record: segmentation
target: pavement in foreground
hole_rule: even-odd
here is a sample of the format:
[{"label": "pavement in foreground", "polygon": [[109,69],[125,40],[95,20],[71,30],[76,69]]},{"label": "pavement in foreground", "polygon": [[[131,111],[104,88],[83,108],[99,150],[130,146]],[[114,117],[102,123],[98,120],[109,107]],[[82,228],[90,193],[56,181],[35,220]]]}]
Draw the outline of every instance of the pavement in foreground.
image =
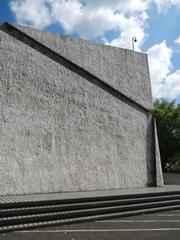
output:
[{"label": "pavement in foreground", "polygon": [[180,210],[174,210],[172,211],[150,214],[120,218],[92,222],[77,224],[66,225],[47,228],[43,228],[34,230],[28,230],[20,232],[14,232],[0,235],[0,239],[5,240],[70,240],[108,240],[120,240],[118,239],[127,240],[180,240]]}]

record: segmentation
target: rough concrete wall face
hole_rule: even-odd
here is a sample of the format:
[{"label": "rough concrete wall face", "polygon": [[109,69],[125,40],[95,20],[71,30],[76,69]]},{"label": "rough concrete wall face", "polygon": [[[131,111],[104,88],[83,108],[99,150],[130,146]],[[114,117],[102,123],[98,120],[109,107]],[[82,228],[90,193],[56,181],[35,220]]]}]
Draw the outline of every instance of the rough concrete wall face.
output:
[{"label": "rough concrete wall face", "polygon": [[[150,180],[149,172],[152,171],[150,162],[153,158],[149,151],[147,131],[148,126],[146,113],[138,110],[78,75],[74,73],[28,46],[0,30],[0,134],[0,194],[15,194],[45,192],[74,191],[99,190],[141,187],[147,186]],[[139,69],[141,68],[140,63],[145,64],[144,56],[138,55]],[[122,51],[125,58],[130,58],[129,54]],[[94,69],[93,61],[86,64]],[[98,68],[104,68],[100,60]],[[79,45],[77,39],[72,46]],[[131,64],[125,68],[131,68]],[[104,52],[106,47],[102,47]],[[108,51],[112,50],[108,46]],[[152,98],[148,98],[149,103]]]},{"label": "rough concrete wall face", "polygon": [[152,104],[151,90],[150,83],[148,66],[147,61],[147,55],[139,53],[124,49],[107,46],[96,44],[82,40],[79,40],[64,36],[59,37],[59,35],[41,31],[26,27],[22,26],[14,25],[19,29],[26,33],[55,51],[86,69],[101,79],[125,94],[132,99],[136,100],[137,102],[141,104],[148,109],[152,109],[153,105]]}]

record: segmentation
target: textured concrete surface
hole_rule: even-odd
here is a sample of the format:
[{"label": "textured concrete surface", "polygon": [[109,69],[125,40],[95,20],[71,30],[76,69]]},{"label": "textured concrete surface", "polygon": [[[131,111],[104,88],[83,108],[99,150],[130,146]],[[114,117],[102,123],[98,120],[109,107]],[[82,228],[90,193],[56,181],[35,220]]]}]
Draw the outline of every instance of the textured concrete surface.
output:
[{"label": "textured concrete surface", "polygon": [[163,173],[164,180],[164,184],[169,185],[180,185],[180,173]]},{"label": "textured concrete surface", "polygon": [[155,148],[155,152],[156,168],[156,186],[159,187],[163,187],[164,184],[163,177],[161,162],[160,152],[159,149],[159,145],[157,131],[156,121],[154,118],[154,134]]},{"label": "textured concrete surface", "polygon": [[82,40],[59,35],[57,34],[45,32],[31,28],[17,25],[13,25],[16,27],[47,46],[51,49],[72,61],[90,72],[115,88],[119,90],[132,99],[136,101],[143,106],[148,109],[152,109],[153,108],[150,82],[148,65],[147,60],[147,55],[129,50],[113,47]]},{"label": "textured concrete surface", "polygon": [[[79,76],[5,33],[0,31],[0,146],[0,194],[18,194],[46,192],[99,190],[144,187],[153,181],[153,169],[154,153],[150,151],[152,143],[148,133],[148,123],[146,114],[137,110],[121,101],[102,89],[92,84]],[[56,36],[27,28],[23,28],[24,31],[29,31],[32,35],[56,50],[62,53],[100,77],[105,81],[112,81],[112,85],[120,89],[145,106],[152,108],[147,62],[145,55],[122,49],[113,48],[76,40]]]}]

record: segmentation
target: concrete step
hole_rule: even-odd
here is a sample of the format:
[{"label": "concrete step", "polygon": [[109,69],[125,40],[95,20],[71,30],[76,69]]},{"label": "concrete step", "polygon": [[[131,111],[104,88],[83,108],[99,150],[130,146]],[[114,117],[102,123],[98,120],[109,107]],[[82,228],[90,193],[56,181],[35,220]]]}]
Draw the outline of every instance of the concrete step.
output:
[{"label": "concrete step", "polygon": [[37,227],[50,226],[60,224],[71,223],[101,219],[105,219],[111,217],[127,216],[166,210],[176,209],[180,209],[180,191],[174,191],[170,192],[166,191],[165,192],[143,193],[139,194],[123,195],[102,196],[70,199],[60,199],[37,201],[14,202],[0,205],[0,232],[25,229]]},{"label": "concrete step", "polygon": [[180,205],[180,199],[176,200],[170,200],[155,202],[130,204],[114,206],[102,207],[104,206],[94,208],[82,209],[67,211],[58,211],[58,209],[54,212],[47,212],[44,210],[39,214],[34,214],[18,216],[5,217],[1,217],[0,220],[0,226],[17,224],[18,223],[30,223],[42,221],[52,220],[56,220],[81,217],[87,216],[91,216],[99,214],[103,214],[119,212],[133,211],[136,210],[148,209],[156,207],[160,207],[173,206]]},{"label": "concrete step", "polygon": [[[114,200],[127,199],[137,199],[142,198],[161,197],[166,197],[174,195],[180,195],[180,190],[176,190],[172,191],[165,190],[165,191],[150,192],[140,193],[135,193],[120,195],[109,195],[107,196],[103,195],[95,196],[81,197],[75,198],[77,197],[71,198],[56,199],[44,200],[33,200],[28,201],[20,200],[6,202],[0,203],[0,209],[20,207],[28,207],[48,205],[57,204],[66,204],[91,202],[106,201],[110,200],[110,201]],[[10,198],[12,196],[8,196],[5,198],[9,197]]]},{"label": "concrete step", "polygon": [[152,213],[170,210],[180,209],[180,204],[178,205],[168,206],[154,207],[146,209],[132,210],[131,211],[119,212],[111,213],[99,214],[91,216],[74,217],[66,219],[50,220],[35,222],[19,224],[10,225],[6,226],[1,226],[0,229],[0,233],[4,233],[12,231],[20,231],[30,229],[40,228],[44,227],[48,227],[52,226],[69,224],[91,221],[107,219],[115,218],[120,217],[130,216],[144,214]]},{"label": "concrete step", "polygon": [[83,202],[79,203],[59,204],[54,204],[54,202],[51,203],[51,205],[47,204],[47,206],[45,201],[41,202],[44,205],[40,206],[40,205],[32,207],[27,207],[25,203],[25,207],[17,206],[19,207],[14,208],[10,208],[0,209],[0,215],[1,217],[5,217],[27,215],[36,214],[47,213],[63,211],[67,211],[78,210],[96,208],[100,207],[121,206],[132,204],[148,203],[161,202],[161,203],[165,202],[165,205],[168,201],[173,200],[175,200],[175,202],[179,200],[180,200],[180,194],[176,194],[178,195],[159,196],[135,198],[126,199],[112,200],[101,201]]}]

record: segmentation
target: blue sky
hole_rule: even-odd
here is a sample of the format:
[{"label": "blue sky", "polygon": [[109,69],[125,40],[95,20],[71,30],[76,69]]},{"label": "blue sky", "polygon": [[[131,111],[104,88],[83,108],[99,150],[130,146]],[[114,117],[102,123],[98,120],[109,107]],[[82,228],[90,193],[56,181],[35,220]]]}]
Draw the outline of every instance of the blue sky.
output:
[{"label": "blue sky", "polygon": [[154,98],[159,97],[166,97],[170,99],[176,99],[176,103],[180,103],[180,29],[179,25],[180,21],[180,0],[91,0],[0,0],[0,23],[7,21],[30,26],[48,31],[69,35],[99,42],[104,44],[131,49],[131,38],[136,35],[137,41],[135,48],[136,51],[140,51],[148,53],[152,88]]}]

